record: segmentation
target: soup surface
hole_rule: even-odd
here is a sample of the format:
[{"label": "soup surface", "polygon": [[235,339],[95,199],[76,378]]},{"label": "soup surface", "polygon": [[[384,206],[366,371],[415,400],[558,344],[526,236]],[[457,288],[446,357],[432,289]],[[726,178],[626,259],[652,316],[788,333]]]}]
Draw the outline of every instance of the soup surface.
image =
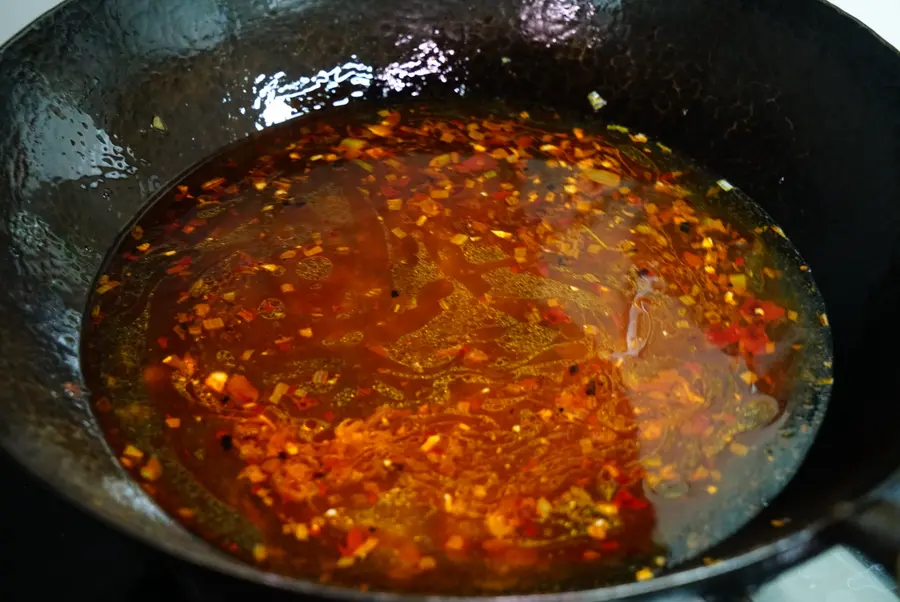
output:
[{"label": "soup surface", "polygon": [[646,137],[618,126],[585,129],[501,107],[472,113],[450,106],[407,106],[298,122],[271,131],[208,161],[165,194],[123,235],[96,286],[85,329],[83,370],[110,446],[156,501],[193,531],[266,570],[353,587],[441,593],[546,591],[651,578],[669,562],[693,557],[740,526],[788,479],[809,438],[785,436],[790,418],[831,385],[827,319],[808,271],[779,228],[743,195]]}]

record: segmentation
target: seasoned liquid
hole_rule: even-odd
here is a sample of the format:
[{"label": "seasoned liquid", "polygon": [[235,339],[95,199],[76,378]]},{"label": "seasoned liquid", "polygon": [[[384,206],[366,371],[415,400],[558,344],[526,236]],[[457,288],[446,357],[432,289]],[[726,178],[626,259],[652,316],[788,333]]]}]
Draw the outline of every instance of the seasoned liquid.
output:
[{"label": "seasoned liquid", "polygon": [[751,502],[724,488],[754,487],[794,395],[830,383],[826,320],[816,290],[781,232],[727,184],[680,165],[668,149],[617,127],[590,132],[502,111],[472,115],[442,107],[417,107],[288,126],[212,160],[159,200],[121,240],[97,286],[85,339],[85,373],[111,446],[155,499],[189,528],[265,569],[350,586],[447,593],[543,590],[650,578],[671,556],[682,560],[729,533],[691,535],[730,499],[725,511],[749,516]]}]

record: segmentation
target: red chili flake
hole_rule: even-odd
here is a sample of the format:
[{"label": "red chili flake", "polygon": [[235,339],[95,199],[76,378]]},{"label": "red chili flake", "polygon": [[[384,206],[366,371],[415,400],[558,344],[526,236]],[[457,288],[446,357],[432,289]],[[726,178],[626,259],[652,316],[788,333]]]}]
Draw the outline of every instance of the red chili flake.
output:
[{"label": "red chili flake", "polygon": [[766,348],[770,340],[765,331],[764,327],[758,323],[745,328],[741,329],[741,337],[740,341],[742,349],[754,355],[762,354],[766,353]]},{"label": "red chili flake", "polygon": [[771,321],[775,321],[783,318],[786,312],[784,308],[770,301],[762,301],[759,305],[763,312],[763,319],[768,322]]},{"label": "red chili flake", "polygon": [[166,349],[168,346],[168,341],[167,337],[160,336],[157,340],[158,346],[162,349]]},{"label": "red chili flake", "polygon": [[323,416],[323,419],[328,422],[330,422],[334,420],[335,416],[335,414],[332,410],[328,410]]},{"label": "red chili flake", "polygon": [[782,307],[770,301],[760,301],[751,296],[746,299],[740,308],[741,314],[750,319],[761,319],[766,322],[776,321],[784,317],[786,312]]},{"label": "red chili flake", "polygon": [[353,527],[348,532],[346,538],[346,542],[344,546],[339,546],[339,550],[343,556],[350,556],[364,543],[367,538],[367,535],[363,529],[359,527]]},{"label": "red chili flake", "polygon": [[620,488],[613,497],[612,502],[619,508],[638,510],[648,507],[649,503],[633,495],[624,488]]},{"label": "red chili flake", "polygon": [[551,308],[547,308],[543,313],[544,320],[551,324],[572,323],[571,319],[562,309],[553,307]]},{"label": "red chili flake", "polygon": [[537,460],[533,458],[531,458],[522,469],[523,472],[527,472],[537,468],[538,464]]},{"label": "red chili flake", "polygon": [[620,544],[616,541],[608,540],[609,541],[604,541],[597,544],[600,549],[604,551],[612,551],[616,550],[620,548]]},{"label": "red chili flake", "polygon": [[740,267],[744,266],[745,261],[743,257],[737,257],[734,262],[736,266]]},{"label": "red chili flake", "polygon": [[684,252],[683,255],[685,261],[690,267],[695,268],[701,268],[703,264],[703,259],[699,256],[693,253],[689,252]]},{"label": "red chili flake", "polygon": [[225,390],[228,395],[240,403],[255,403],[259,397],[259,392],[250,382],[245,376],[238,374],[234,374],[228,380],[226,384]]},{"label": "red chili flake", "polygon": [[486,153],[478,153],[462,161],[456,166],[456,170],[461,172],[482,171],[486,171],[492,169],[498,165],[498,161]]},{"label": "red chili flake", "polygon": [[533,138],[529,136],[523,136],[516,139],[516,146],[523,149],[529,147],[533,144]]},{"label": "red chili flake", "polygon": [[741,330],[738,325],[734,324],[726,327],[719,325],[711,327],[707,332],[707,340],[712,344],[718,347],[724,347],[739,341],[741,337]]}]

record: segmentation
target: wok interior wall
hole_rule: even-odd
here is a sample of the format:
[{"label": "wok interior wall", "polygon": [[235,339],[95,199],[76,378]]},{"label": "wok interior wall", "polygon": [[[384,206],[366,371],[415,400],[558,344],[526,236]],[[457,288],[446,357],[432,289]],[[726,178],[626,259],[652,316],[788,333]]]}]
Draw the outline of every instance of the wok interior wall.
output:
[{"label": "wok interior wall", "polygon": [[[68,4],[0,52],[0,153],[5,177],[0,180],[0,423],[0,441],[29,468],[100,513],[147,537],[164,534],[168,546],[202,556],[208,550],[155,510],[109,456],[87,409],[86,394],[63,384],[78,381],[77,352],[80,317],[94,273],[118,232],[151,196],[189,166],[224,145],[256,131],[274,98],[291,94],[283,85],[307,76],[321,88],[285,101],[282,111],[300,113],[337,99],[324,83],[354,69],[368,99],[444,96],[462,92],[470,99],[498,97],[549,105],[591,115],[587,94],[596,90],[608,103],[601,115],[656,137],[727,177],[773,214],[806,257],[828,303],[836,350],[836,387],[822,435],[809,460],[776,507],[779,515],[809,516],[811,509],[863,491],[889,473],[900,457],[895,427],[900,405],[894,402],[895,341],[900,341],[898,255],[900,168],[900,59],[829,7],[812,0],[794,2],[726,0],[501,0],[497,1],[301,0],[84,0]],[[758,540],[751,527],[722,548],[723,553]],[[165,121],[166,132],[150,126],[157,115]]]}]

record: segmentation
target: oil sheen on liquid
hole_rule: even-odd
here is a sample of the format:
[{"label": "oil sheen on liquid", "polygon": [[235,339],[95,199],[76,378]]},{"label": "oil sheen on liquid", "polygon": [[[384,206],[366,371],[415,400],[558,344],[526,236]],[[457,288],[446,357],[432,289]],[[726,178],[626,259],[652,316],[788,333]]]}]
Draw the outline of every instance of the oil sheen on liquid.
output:
[{"label": "oil sheen on liquid", "polygon": [[746,522],[789,476],[778,457],[795,466],[806,446],[782,436],[792,414],[831,386],[828,320],[808,271],[780,229],[741,193],[655,142],[619,126],[581,126],[504,107],[468,111],[456,106],[431,105],[359,110],[284,125],[212,158],[164,194],[123,234],[97,283],[85,323],[83,367],[101,425],[120,461],[163,508],[188,528],[223,549],[268,571],[342,586],[445,594],[555,591],[650,579],[671,564],[696,556]]}]

